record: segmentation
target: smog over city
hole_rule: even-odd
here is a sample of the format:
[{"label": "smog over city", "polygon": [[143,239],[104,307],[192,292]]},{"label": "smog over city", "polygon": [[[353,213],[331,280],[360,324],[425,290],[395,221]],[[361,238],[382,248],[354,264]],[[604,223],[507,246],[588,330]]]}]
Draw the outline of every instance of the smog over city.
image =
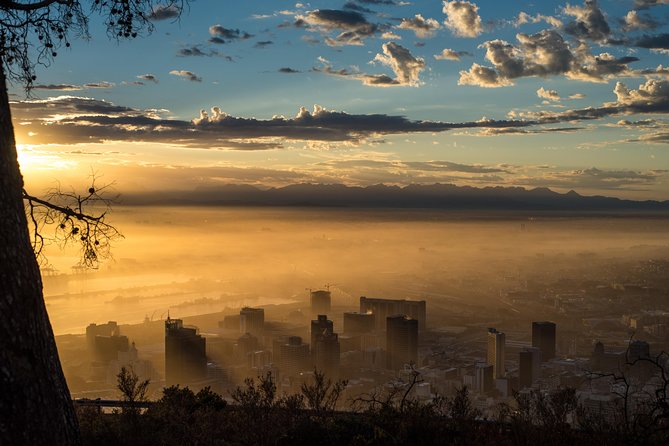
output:
[{"label": "smog over city", "polygon": [[489,444],[662,445],[669,441],[669,111],[669,0],[591,0],[538,2],[353,0],[314,2],[217,2],[213,0],[0,1],[0,243],[0,444],[113,445]]}]

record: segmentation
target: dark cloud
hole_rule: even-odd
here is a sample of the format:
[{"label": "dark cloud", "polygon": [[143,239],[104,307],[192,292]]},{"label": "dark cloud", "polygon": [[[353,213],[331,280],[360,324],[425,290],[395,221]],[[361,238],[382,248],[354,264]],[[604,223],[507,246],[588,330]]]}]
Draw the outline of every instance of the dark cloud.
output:
[{"label": "dark cloud", "polygon": [[659,23],[647,14],[639,14],[637,11],[633,10],[629,11],[621,21],[622,26],[625,31],[630,31],[638,29],[644,29],[648,30],[657,28],[659,25]]},{"label": "dark cloud", "polygon": [[151,20],[157,21],[164,20],[173,19],[177,18],[180,14],[181,10],[177,6],[173,4],[169,4],[167,5],[156,5],[151,12],[148,17]]},{"label": "dark cloud", "polygon": [[640,10],[641,9],[646,9],[656,5],[669,4],[669,0],[635,0],[634,3],[634,9]]},{"label": "dark cloud", "polygon": [[348,10],[335,10],[323,9],[308,12],[306,15],[297,15],[295,19],[294,25],[298,27],[303,27],[312,28],[323,32],[340,31],[340,33],[334,37],[328,37],[324,40],[330,46],[353,45],[362,45],[365,38],[372,36],[382,29],[378,25],[368,22],[364,15],[356,11]]},{"label": "dark cloud", "polygon": [[157,84],[159,81],[155,75],[151,74],[145,74],[136,76],[139,80],[140,79],[152,82]]},{"label": "dark cloud", "polygon": [[312,112],[303,107],[292,119],[280,116],[265,120],[251,118],[233,117],[214,107],[211,113],[202,112],[200,117],[190,121],[162,118],[160,112],[116,106],[108,102],[87,98],[63,96],[56,98],[18,102],[12,104],[17,134],[22,140],[34,144],[63,144],[96,143],[107,141],[134,141],[163,143],[186,147],[203,148],[222,148],[240,150],[264,150],[282,147],[287,141],[315,142],[344,142],[357,143],[365,139],[384,135],[423,132],[439,132],[462,128],[511,127],[532,125],[530,121],[487,120],[459,123],[452,123],[410,120],[404,117],[381,114],[357,115],[334,111],[315,106]]},{"label": "dark cloud", "polygon": [[598,42],[602,42],[606,41],[611,33],[608,23],[596,0],[585,0],[584,5],[581,7],[567,4],[564,8],[564,13],[571,16],[575,17],[575,20],[565,25],[565,32],[579,39],[587,39]]},{"label": "dark cloud", "polygon": [[300,73],[301,71],[288,67],[282,67],[277,70],[280,73],[289,74]]},{"label": "dark cloud", "polygon": [[193,46],[186,47],[179,49],[176,56],[183,57],[210,57],[219,56],[219,53],[215,50],[209,50],[203,51],[198,44]]},{"label": "dark cloud", "polygon": [[266,40],[268,41],[259,41],[254,44],[254,48],[264,48],[270,45],[274,44],[274,42],[272,41]]},{"label": "dark cloud", "polygon": [[345,9],[359,12],[361,13],[372,14],[375,12],[374,11],[368,8],[362,6],[352,1],[348,1],[343,5],[343,9]]},{"label": "dark cloud", "polygon": [[635,41],[634,45],[638,47],[650,49],[669,49],[669,33],[662,33],[664,34],[650,35],[645,35]]},{"label": "dark cloud", "polygon": [[209,40],[210,43],[223,44],[228,43],[232,41],[239,40],[246,40],[255,36],[244,31],[240,31],[239,29],[232,29],[226,28],[219,24],[209,26],[209,32],[212,37]]},{"label": "dark cloud", "polygon": [[83,89],[80,85],[62,84],[36,84],[38,85],[33,85],[32,89],[39,90],[50,90],[71,91],[75,91]]},{"label": "dark cloud", "polygon": [[647,171],[643,172],[628,170],[606,170],[593,167],[591,168],[568,171],[548,172],[543,175],[535,177],[514,179],[515,183],[522,185],[548,187],[571,188],[581,188],[611,190],[623,189],[630,190],[637,190],[648,187],[659,181],[664,174],[656,171]]}]

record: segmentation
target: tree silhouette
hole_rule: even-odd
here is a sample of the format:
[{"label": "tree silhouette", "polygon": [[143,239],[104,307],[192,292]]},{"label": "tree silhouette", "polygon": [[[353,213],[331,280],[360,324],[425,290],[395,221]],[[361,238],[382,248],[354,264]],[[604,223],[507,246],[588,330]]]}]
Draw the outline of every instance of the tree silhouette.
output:
[{"label": "tree silhouette", "polygon": [[[50,64],[60,48],[70,47],[72,39],[88,37],[88,20],[94,16],[102,17],[106,24],[108,37],[115,39],[133,38],[152,30],[151,15],[158,10],[158,3],[152,0],[0,0],[0,396],[0,444],[32,444],[75,445],[80,444],[77,422],[59,360],[53,334],[44,303],[39,268],[31,243],[24,203],[24,185],[18,162],[7,87],[8,82],[20,84],[29,91],[36,79],[35,66]],[[181,9],[184,0],[171,0],[160,7]],[[95,237],[89,240],[95,248]],[[72,228],[76,236],[84,236]]]}]

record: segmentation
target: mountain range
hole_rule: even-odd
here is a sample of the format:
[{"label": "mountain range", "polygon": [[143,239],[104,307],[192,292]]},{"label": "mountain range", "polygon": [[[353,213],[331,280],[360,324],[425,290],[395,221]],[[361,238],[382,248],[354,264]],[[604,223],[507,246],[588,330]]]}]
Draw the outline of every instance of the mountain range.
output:
[{"label": "mountain range", "polygon": [[638,201],[602,196],[585,196],[573,191],[561,193],[545,188],[526,189],[521,187],[488,187],[480,188],[448,184],[389,186],[381,184],[363,187],[349,186],[338,184],[302,184],[264,189],[249,185],[200,186],[191,191],[162,191],[123,195],[122,204],[130,205],[250,206],[342,207],[349,208],[424,208],[431,209],[511,211],[520,210],[545,211],[669,211],[669,201]]}]

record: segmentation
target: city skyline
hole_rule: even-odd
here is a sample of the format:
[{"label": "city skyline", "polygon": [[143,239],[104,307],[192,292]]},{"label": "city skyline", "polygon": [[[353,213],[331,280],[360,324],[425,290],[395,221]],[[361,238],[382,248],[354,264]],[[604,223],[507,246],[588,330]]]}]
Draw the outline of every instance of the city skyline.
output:
[{"label": "city skyline", "polygon": [[91,40],[72,40],[72,51],[62,48],[47,70],[39,66],[32,96],[26,99],[21,85],[10,86],[20,161],[30,189],[38,193],[58,180],[63,184],[85,184],[92,170],[125,194],[139,191],[180,190],[230,183],[268,187],[309,182],[353,185],[454,183],[460,185],[542,187],[637,199],[669,199],[666,143],[667,79],[666,17],[669,7],[665,2],[515,2],[512,8],[495,2],[365,2],[280,3],[263,1],[224,5],[208,1],[193,2],[176,21],[176,7],[157,7],[153,15],[156,31],[133,42],[108,42],[100,23],[91,21]]}]

